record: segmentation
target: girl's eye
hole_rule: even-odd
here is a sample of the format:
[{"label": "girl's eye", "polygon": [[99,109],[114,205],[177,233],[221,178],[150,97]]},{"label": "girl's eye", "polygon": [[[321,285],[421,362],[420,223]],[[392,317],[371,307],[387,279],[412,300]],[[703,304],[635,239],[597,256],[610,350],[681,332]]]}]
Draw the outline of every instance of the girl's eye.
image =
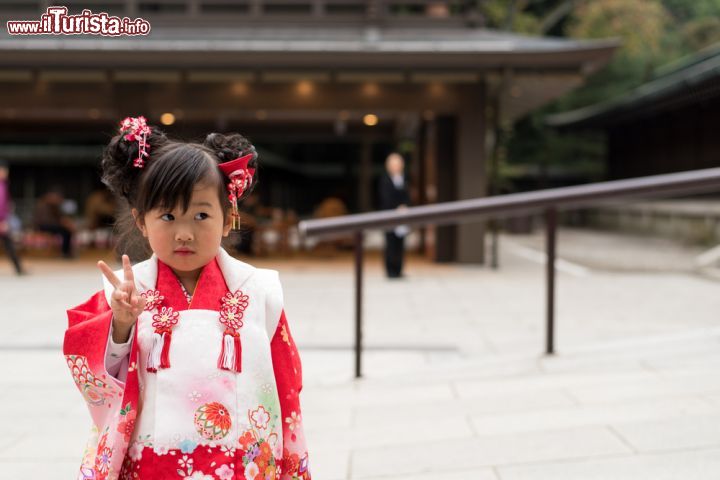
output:
[{"label": "girl's eye", "polygon": [[210,216],[206,213],[203,212],[196,214],[195,219],[200,220],[202,220],[207,218]]},{"label": "girl's eye", "polygon": [[160,217],[161,219],[166,221],[170,221],[174,220],[174,216],[172,214],[168,213],[164,214]]}]

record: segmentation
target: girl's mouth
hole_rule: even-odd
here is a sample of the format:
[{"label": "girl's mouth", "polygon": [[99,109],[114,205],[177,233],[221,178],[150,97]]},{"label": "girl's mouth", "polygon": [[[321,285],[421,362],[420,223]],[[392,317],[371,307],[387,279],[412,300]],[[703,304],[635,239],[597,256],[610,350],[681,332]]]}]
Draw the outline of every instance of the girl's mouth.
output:
[{"label": "girl's mouth", "polygon": [[194,251],[187,249],[179,249],[174,251],[174,253],[177,255],[185,256],[187,255],[191,255],[195,253]]}]

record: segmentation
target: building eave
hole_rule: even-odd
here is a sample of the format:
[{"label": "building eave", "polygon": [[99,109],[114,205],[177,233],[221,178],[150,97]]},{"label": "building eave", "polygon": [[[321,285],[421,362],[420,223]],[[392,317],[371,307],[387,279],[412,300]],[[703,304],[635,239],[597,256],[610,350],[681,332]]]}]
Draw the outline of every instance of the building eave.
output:
[{"label": "building eave", "polygon": [[485,30],[444,30],[440,31],[371,29],[340,30],[332,29],[309,31],[300,28],[284,30],[256,29],[219,30],[166,28],[152,33],[146,37],[109,38],[88,36],[78,37],[51,36],[33,37],[0,36],[0,55],[5,66],[18,67],[31,65],[54,66],[109,66],[152,65],[158,67],[251,65],[261,67],[281,66],[342,67],[378,67],[390,64],[405,68],[414,66],[442,68],[464,66],[473,68],[504,67],[528,68],[581,66],[590,71],[599,68],[609,60],[619,43],[614,40],[583,41],[515,35]]}]

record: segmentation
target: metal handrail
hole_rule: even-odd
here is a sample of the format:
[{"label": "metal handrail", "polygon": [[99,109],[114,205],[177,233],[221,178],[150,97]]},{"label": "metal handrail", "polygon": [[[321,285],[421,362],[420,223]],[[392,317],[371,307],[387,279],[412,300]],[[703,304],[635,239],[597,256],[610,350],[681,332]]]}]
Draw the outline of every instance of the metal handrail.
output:
[{"label": "metal handrail", "polygon": [[369,229],[388,228],[403,224],[410,225],[428,224],[439,225],[456,224],[461,219],[465,220],[469,217],[507,217],[523,215],[551,207],[564,208],[576,208],[604,201],[637,196],[657,196],[701,192],[706,189],[711,191],[720,184],[720,167],[700,170],[667,174],[527,192],[439,203],[408,208],[402,211],[390,210],[348,215],[333,218],[301,221],[298,226],[301,235],[312,237],[329,237]]},{"label": "metal handrail", "polygon": [[302,237],[333,237],[353,234],[355,239],[356,314],[355,363],[355,376],[361,377],[362,333],[362,275],[364,230],[387,229],[400,225],[443,225],[463,223],[488,217],[501,218],[526,215],[543,211],[546,216],[547,277],[546,354],[554,354],[554,339],[555,262],[557,215],[558,209],[573,209],[606,202],[637,197],[647,198],[714,191],[720,190],[720,168],[706,169],[602,182],[591,184],[433,204],[407,208],[401,211],[392,210],[355,214],[332,218],[300,221],[298,228]]}]

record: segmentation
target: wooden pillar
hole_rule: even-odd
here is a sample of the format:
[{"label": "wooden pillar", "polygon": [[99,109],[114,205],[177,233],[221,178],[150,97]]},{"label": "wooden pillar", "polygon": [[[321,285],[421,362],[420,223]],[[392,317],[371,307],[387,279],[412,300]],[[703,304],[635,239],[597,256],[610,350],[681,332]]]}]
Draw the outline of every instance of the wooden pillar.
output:
[{"label": "wooden pillar", "polygon": [[[437,181],[436,148],[436,127],[435,114],[429,111],[423,114],[423,123],[421,129],[419,145],[419,151],[422,165],[421,170],[421,193],[420,197],[423,204],[431,204],[437,202]],[[433,224],[422,228],[423,236],[422,246],[425,257],[430,260],[436,260],[436,228]]]},{"label": "wooden pillar", "polygon": [[[468,99],[459,112],[458,117],[457,140],[457,200],[469,199],[487,196],[485,139],[486,129],[485,114],[484,85],[480,85],[474,95],[468,95]],[[457,250],[456,261],[463,263],[485,263],[485,227],[484,222],[460,223],[457,228]]]},{"label": "wooden pillar", "polygon": [[[448,115],[438,115],[435,120],[435,143],[433,148],[436,172],[436,196],[437,202],[453,201],[458,199],[457,192],[458,175],[456,150],[457,124],[457,117]],[[457,260],[457,237],[458,225],[435,226],[435,262],[451,262]]]}]

